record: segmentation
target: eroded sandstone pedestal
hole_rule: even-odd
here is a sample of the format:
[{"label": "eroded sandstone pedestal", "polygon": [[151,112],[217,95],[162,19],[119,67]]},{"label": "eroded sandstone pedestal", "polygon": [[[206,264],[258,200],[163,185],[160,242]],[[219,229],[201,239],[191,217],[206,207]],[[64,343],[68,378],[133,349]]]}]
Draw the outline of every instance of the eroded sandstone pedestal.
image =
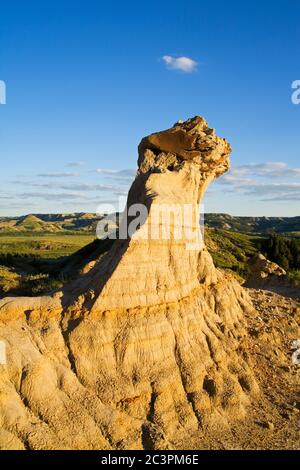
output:
[{"label": "eroded sandstone pedestal", "polygon": [[[0,447],[7,448],[177,448],[182,437],[228,426],[229,421],[242,418],[257,388],[249,362],[244,324],[244,311],[253,309],[248,296],[236,282],[216,269],[203,243],[198,218],[183,220],[181,228],[193,230],[197,235],[195,245],[184,234],[180,240],[174,236],[179,219],[170,225],[170,237],[163,236],[165,221],[155,216],[156,205],[197,206],[201,201],[208,184],[228,169],[230,148],[226,140],[218,137],[202,117],[195,117],[170,129],[144,138],[139,145],[138,173],[128,195],[127,212],[136,202],[147,206],[147,216],[129,239],[116,241],[110,251],[86,274],[60,292],[37,298],[4,299],[0,301],[0,338],[6,342],[8,361],[7,366],[0,366]],[[143,236],[150,226],[156,227],[160,237],[155,239]]]}]

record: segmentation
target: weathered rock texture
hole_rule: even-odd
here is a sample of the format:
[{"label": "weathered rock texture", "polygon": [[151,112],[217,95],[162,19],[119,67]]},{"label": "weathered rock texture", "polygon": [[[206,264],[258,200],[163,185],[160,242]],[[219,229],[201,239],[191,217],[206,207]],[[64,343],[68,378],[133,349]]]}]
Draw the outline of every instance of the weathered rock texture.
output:
[{"label": "weathered rock texture", "polygon": [[[145,137],[140,144],[137,176],[129,192],[127,210],[135,203],[144,203],[150,211],[130,240],[117,240],[110,251],[92,269],[62,292],[38,298],[6,298],[0,302],[0,339],[6,341],[8,361],[6,366],[0,366],[0,447],[41,449],[68,448],[179,448],[183,438],[194,433],[226,428],[229,422],[243,418],[251,398],[258,390],[248,359],[244,320],[244,312],[251,314],[252,305],[246,292],[233,280],[215,269],[211,258],[201,240],[199,223],[196,217],[182,224],[181,228],[196,231],[198,244],[194,245],[185,235],[179,240],[173,235],[178,228],[178,220],[171,225],[171,237],[164,236],[165,222],[155,217],[156,204],[177,205],[191,204],[195,208],[201,201],[208,184],[228,169],[230,148],[227,141],[216,136],[202,117],[195,117],[168,130]],[[160,231],[157,239],[143,239],[150,225]]]},{"label": "weathered rock texture", "polygon": [[284,284],[288,285],[288,279],[286,271],[277,264],[265,258],[262,254],[258,254],[251,258],[248,263],[251,270],[252,274],[245,284],[245,287],[260,288],[265,288]]},{"label": "weathered rock texture", "polygon": [[283,296],[298,299],[300,298],[300,291],[299,287],[291,285],[287,272],[277,264],[267,259],[261,254],[254,255],[249,261],[248,264],[252,273],[243,285],[244,287],[256,289],[261,289],[277,293]]}]

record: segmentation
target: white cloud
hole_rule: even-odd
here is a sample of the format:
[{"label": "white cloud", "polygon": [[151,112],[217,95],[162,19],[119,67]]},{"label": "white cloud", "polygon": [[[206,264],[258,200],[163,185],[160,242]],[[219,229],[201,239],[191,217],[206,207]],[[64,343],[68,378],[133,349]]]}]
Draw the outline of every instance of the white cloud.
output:
[{"label": "white cloud", "polygon": [[72,162],[68,162],[67,165],[67,166],[72,167],[77,167],[85,165],[87,163],[84,161],[70,161]]},{"label": "white cloud", "polygon": [[101,175],[105,176],[105,177],[118,182],[128,185],[132,182],[136,174],[136,170],[132,169],[115,170],[109,169],[97,169],[96,172]]},{"label": "white cloud", "polygon": [[[55,182],[38,183],[36,182],[28,182],[24,183],[19,181],[15,181],[12,183],[19,185],[28,187],[29,186],[39,189],[52,190],[77,191],[77,193],[60,193],[62,194],[43,192],[26,192],[21,194],[17,194],[16,197],[25,198],[41,198],[47,200],[55,200],[59,199],[63,200],[70,199],[74,196],[76,198],[88,199],[93,201],[88,194],[94,192],[99,193],[104,192],[108,192],[116,196],[127,196],[128,192],[128,189],[117,185],[98,184],[90,183],[73,183],[63,184]],[[100,196],[95,196],[98,200]]]},{"label": "white cloud", "polygon": [[191,73],[196,71],[198,63],[194,60],[188,57],[183,56],[175,58],[175,57],[168,55],[164,55],[162,59],[169,70],[170,69],[175,70],[179,70],[186,73]]},{"label": "white cloud", "polygon": [[96,172],[100,174],[110,175],[117,176],[122,176],[126,177],[130,176],[134,177],[136,173],[136,170],[132,169],[115,170],[109,169],[97,169]]},{"label": "white cloud", "polygon": [[77,199],[85,199],[85,195],[77,193],[60,193],[52,194],[54,193],[31,192],[27,192],[19,195],[21,199],[33,199],[38,198],[51,201],[57,201],[61,200],[63,201],[66,199],[72,199],[70,200]]},{"label": "white cloud", "polygon": [[128,191],[124,190],[117,190],[119,191],[115,191],[114,194],[117,196],[126,196],[128,195]]},{"label": "white cloud", "polygon": [[244,195],[264,202],[273,201],[300,201],[300,168],[294,168],[290,167],[284,162],[266,162],[264,163],[242,165],[233,167],[230,172],[222,177],[217,184],[221,186],[226,187],[225,192],[232,193],[239,193]]},{"label": "white cloud", "polygon": [[291,168],[284,162],[271,162],[260,163],[256,164],[252,163],[244,165],[233,167],[229,174],[232,176],[238,176],[236,177],[254,175],[252,176],[263,177],[300,178],[300,168]]},{"label": "white cloud", "polygon": [[58,173],[60,172],[56,173],[47,173],[39,174],[36,176],[41,177],[60,177],[77,177],[81,175],[78,173],[62,172]]},{"label": "white cloud", "polygon": [[118,186],[102,184],[84,183],[67,183],[63,184],[55,182],[38,183],[36,182],[28,182],[24,183],[19,181],[15,181],[12,183],[25,186],[30,186],[38,188],[55,189],[82,191],[117,191],[123,189]]}]

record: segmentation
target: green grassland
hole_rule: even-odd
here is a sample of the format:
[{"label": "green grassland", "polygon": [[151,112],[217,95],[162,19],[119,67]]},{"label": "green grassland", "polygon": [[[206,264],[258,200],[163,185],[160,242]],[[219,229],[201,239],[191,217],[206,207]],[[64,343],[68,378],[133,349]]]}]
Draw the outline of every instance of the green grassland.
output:
[{"label": "green grassland", "polygon": [[95,237],[90,233],[63,234],[49,233],[36,233],[9,234],[0,234],[0,295],[36,295],[62,287],[68,278],[61,273],[61,268],[67,261],[72,254],[93,241]]},{"label": "green grassland", "polygon": [[229,230],[207,228],[205,232],[205,243],[217,267],[232,272],[240,281],[248,277],[250,273],[247,262],[252,256],[260,250],[260,248],[262,237],[227,231]]},{"label": "green grassland", "polygon": [[[0,295],[36,295],[62,287],[64,283],[77,276],[84,264],[100,255],[110,248],[112,242],[106,243],[95,239],[93,233],[79,232],[75,233],[57,233],[24,232],[20,233],[0,233]],[[241,280],[248,275],[247,261],[257,250],[257,237],[227,231],[219,229],[206,229],[205,241],[217,267],[228,270]]]},{"label": "green grassland", "polygon": [[[93,232],[77,231],[77,232],[44,233],[38,232],[0,233],[0,296],[15,295],[39,295],[60,288],[70,280],[76,278],[85,264],[101,256],[111,248],[113,242],[96,240]],[[263,243],[267,240],[267,236],[241,233],[224,229],[207,227],[205,231],[205,242],[216,266],[231,273],[242,283],[250,275],[248,260],[256,253],[262,251]],[[295,285],[300,285],[300,270],[295,269],[289,273],[291,282]]]},{"label": "green grassland", "polygon": [[27,233],[23,232],[22,234],[0,234],[0,256],[11,255],[21,255],[31,257],[37,257],[41,259],[56,259],[60,257],[69,255],[83,246],[91,242],[96,237],[90,233],[79,233],[73,234],[67,233],[63,234],[51,233]]}]

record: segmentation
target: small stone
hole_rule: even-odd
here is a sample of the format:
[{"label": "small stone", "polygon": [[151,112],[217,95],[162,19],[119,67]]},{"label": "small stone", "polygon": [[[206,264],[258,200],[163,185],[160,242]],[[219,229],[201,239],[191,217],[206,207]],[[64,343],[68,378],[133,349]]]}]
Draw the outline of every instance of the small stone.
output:
[{"label": "small stone", "polygon": [[290,372],[290,367],[286,365],[281,365],[280,368],[285,372]]},{"label": "small stone", "polygon": [[294,350],[298,350],[296,349],[300,348],[300,339],[296,339],[292,341],[291,344],[291,349]]}]

